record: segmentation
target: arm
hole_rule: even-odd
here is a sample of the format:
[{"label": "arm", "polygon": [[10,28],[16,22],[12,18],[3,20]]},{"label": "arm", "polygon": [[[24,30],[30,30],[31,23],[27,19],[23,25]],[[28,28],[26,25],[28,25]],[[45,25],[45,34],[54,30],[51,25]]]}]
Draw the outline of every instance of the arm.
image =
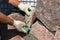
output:
[{"label": "arm", "polygon": [[8,17],[2,13],[0,11],[0,23],[4,23],[9,24],[15,26],[15,28],[19,31],[25,32],[26,31],[22,30],[23,26],[27,25],[24,23],[24,22],[16,20],[14,20]]},{"label": "arm", "polygon": [[[19,31],[25,32],[26,31],[22,30],[23,26],[27,26],[26,25],[24,22],[16,20],[14,20],[8,17],[1,12],[0,13],[0,23],[4,23],[9,24],[15,26],[15,28]],[[15,3],[16,2],[17,1],[13,2],[10,4]],[[15,6],[17,7],[16,4]],[[11,1],[13,0],[9,0]],[[17,4],[18,4],[18,3],[17,2]],[[20,3],[19,2],[19,4],[20,4]],[[15,4],[13,4],[13,5],[14,5]]]},{"label": "arm", "polygon": [[[13,20],[8,17],[2,13],[0,11],[0,22],[1,22],[13,25]],[[15,6],[16,7],[18,7],[19,2],[17,1],[19,0],[6,0],[7,2]]]},{"label": "arm", "polygon": [[[10,18],[5,15],[1,12],[0,13],[0,22],[8,24],[13,25],[13,23],[14,21]],[[18,0],[9,0],[8,3],[10,3],[15,6],[17,7],[19,3]]]},{"label": "arm", "polygon": [[[28,17],[29,17],[33,9],[32,8],[30,4],[24,4],[20,2],[17,0],[8,0],[7,2],[11,4],[16,7],[17,7],[21,10],[25,12]],[[15,25],[16,25],[16,24],[15,23]]]},{"label": "arm", "polygon": [[13,20],[8,17],[1,12],[0,13],[0,22],[12,25],[13,24]]},{"label": "arm", "polygon": [[7,0],[8,3],[14,5],[12,6],[18,7],[18,6],[20,2],[17,0]]},{"label": "arm", "polygon": [[24,4],[20,2],[17,0],[8,0],[7,3],[11,4],[16,7],[17,7],[21,10],[25,12],[27,16],[28,15],[29,16],[31,12],[34,8],[31,7],[31,5],[27,3],[28,4]]}]

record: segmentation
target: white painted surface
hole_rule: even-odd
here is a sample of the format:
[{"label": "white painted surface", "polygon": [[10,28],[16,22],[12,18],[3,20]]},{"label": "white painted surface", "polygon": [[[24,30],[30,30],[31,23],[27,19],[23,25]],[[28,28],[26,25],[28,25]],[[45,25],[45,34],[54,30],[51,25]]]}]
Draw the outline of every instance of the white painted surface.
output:
[{"label": "white painted surface", "polygon": [[37,0],[18,0],[21,1],[23,3],[30,3],[34,8],[36,5]]}]

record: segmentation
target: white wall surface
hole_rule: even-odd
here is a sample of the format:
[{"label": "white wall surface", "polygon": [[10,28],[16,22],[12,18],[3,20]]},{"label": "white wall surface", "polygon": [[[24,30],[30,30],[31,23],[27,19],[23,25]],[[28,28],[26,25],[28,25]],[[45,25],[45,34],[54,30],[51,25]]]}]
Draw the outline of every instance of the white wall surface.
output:
[{"label": "white wall surface", "polygon": [[23,3],[30,3],[32,6],[33,7],[37,6],[36,5],[37,0],[18,0],[21,1]]}]

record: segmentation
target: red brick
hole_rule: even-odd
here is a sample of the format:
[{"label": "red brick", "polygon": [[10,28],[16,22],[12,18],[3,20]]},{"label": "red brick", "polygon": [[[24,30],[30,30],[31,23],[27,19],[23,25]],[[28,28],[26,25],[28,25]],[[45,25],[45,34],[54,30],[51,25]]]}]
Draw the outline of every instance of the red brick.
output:
[{"label": "red brick", "polygon": [[7,16],[10,17],[16,20],[24,21],[25,17],[23,16],[19,13],[12,13],[9,15]]},{"label": "red brick", "polygon": [[32,34],[39,40],[55,40],[54,37],[54,35],[50,32],[43,26],[41,25],[37,22],[36,23],[32,25],[32,28],[30,32]]},{"label": "red brick", "polygon": [[8,40],[25,40],[23,38],[18,35],[14,37]]}]

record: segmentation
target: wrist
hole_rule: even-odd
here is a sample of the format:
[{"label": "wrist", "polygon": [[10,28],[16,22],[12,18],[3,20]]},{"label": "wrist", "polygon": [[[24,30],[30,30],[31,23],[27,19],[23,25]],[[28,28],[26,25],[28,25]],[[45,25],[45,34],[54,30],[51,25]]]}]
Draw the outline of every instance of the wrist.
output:
[{"label": "wrist", "polygon": [[8,24],[13,25],[13,21],[14,23],[13,19],[10,18],[6,21],[8,21]]},{"label": "wrist", "polygon": [[21,11],[22,9],[23,11],[24,5],[23,3],[19,3],[18,6],[18,7]]}]

